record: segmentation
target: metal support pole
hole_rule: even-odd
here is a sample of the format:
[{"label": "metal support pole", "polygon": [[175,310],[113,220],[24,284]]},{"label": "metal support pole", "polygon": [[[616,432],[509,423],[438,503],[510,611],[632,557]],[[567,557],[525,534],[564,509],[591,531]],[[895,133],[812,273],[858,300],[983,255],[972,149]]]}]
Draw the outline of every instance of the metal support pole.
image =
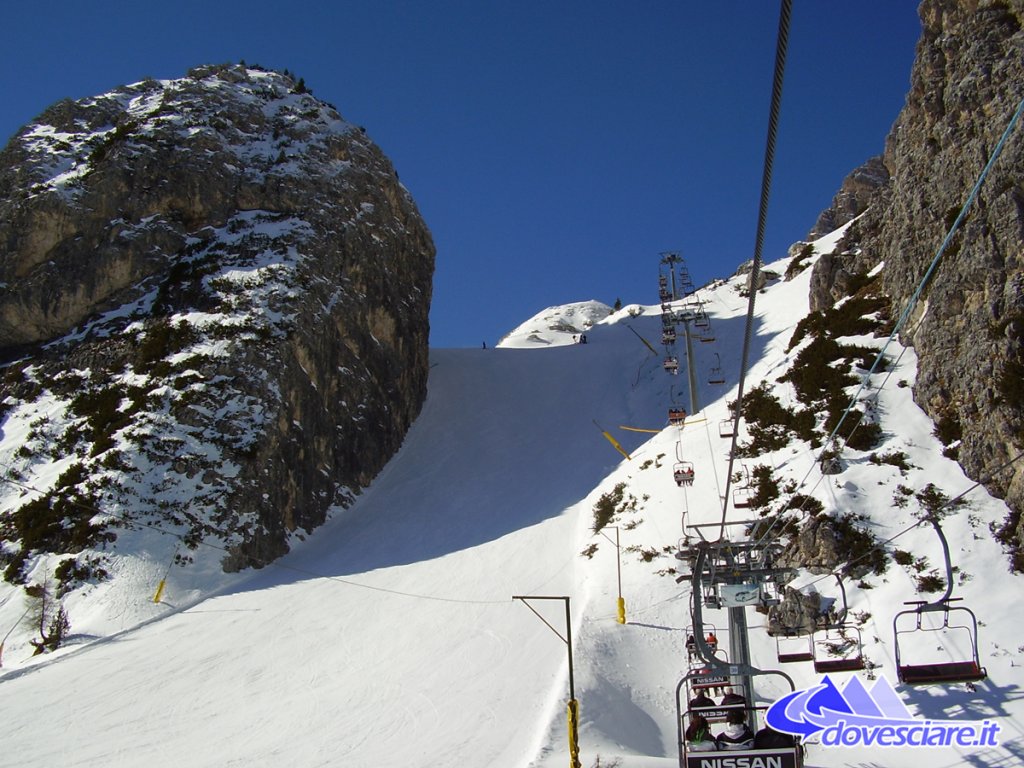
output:
[{"label": "metal support pole", "polygon": [[[622,591],[621,564],[620,531],[619,526],[604,526],[607,528],[614,528],[616,532],[614,544],[616,548],[617,558],[617,585],[618,589],[617,596],[617,622],[621,624],[626,624],[625,609],[625,603]],[[602,529],[601,533],[607,540],[612,541]]]},{"label": "metal support pole", "polygon": [[[750,668],[750,651],[745,607],[733,607],[728,609],[729,625],[730,657],[734,663],[742,668]],[[747,674],[734,677],[733,682],[741,685],[748,709],[753,706],[752,678]],[[750,723],[751,728],[755,727],[755,723]]]},{"label": "metal support pole", "polygon": [[695,414],[699,411],[698,396],[692,344],[692,337],[690,331],[690,322],[688,319],[684,324],[684,329],[688,375],[690,395],[690,413]]},{"label": "metal support pole", "polygon": [[[521,601],[550,629],[567,645],[568,653],[569,699],[567,707],[568,727],[568,736],[570,756],[570,768],[582,768],[579,758],[578,733],[578,716],[579,704],[575,696],[571,625],[570,596],[519,596],[513,595],[512,599]],[[564,600],[565,610],[566,632],[564,637],[542,616],[529,604],[528,600]]]}]

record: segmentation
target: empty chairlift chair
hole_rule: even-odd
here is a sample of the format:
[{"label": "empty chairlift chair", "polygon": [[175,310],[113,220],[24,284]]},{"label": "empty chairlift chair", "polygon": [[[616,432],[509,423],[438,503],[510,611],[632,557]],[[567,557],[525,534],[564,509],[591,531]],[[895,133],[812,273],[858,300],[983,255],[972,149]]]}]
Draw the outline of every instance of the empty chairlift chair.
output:
[{"label": "empty chairlift chair", "polygon": [[813,640],[811,635],[794,633],[790,634],[785,633],[775,635],[776,642],[777,656],[779,663],[800,663],[814,660]]},{"label": "empty chairlift chair", "polygon": [[715,354],[716,360],[716,364],[712,366],[711,370],[708,377],[708,384],[724,384],[725,380],[721,367],[720,355],[716,352]]},{"label": "empty chairlift chair", "polygon": [[[918,607],[898,612],[894,618],[895,652],[898,680],[908,685],[971,683],[987,679],[987,671],[980,663],[977,640],[977,620],[975,614],[966,607],[949,605],[958,598],[947,598],[934,603],[906,603]],[[935,642],[921,643],[910,649],[910,638],[930,632],[940,632],[949,640],[958,639],[961,643],[959,657],[954,657],[947,642],[938,646],[946,656],[937,656]],[[964,653],[965,643],[969,651]],[[955,623],[958,618],[964,623]]]},{"label": "empty chairlift chair", "polygon": [[733,489],[733,504],[735,508],[746,508],[750,507],[755,491],[749,469],[744,465],[742,468],[742,474],[737,487]]},{"label": "empty chairlift chair", "polygon": [[813,644],[813,665],[816,673],[821,674],[863,670],[865,665],[862,648],[862,640],[860,630],[851,624],[839,627],[826,628],[822,637],[815,637]]},{"label": "empty chairlift chair", "polygon": [[863,670],[865,665],[862,636],[859,628],[847,622],[848,605],[845,587],[841,575],[835,574],[841,597],[841,608],[837,611],[830,611],[818,618],[819,632],[815,634],[813,644],[815,672],[821,674]]},{"label": "empty chairlift chair", "polygon": [[[933,602],[913,601],[905,603],[916,607],[899,612],[894,616],[893,623],[895,654],[898,678],[901,683],[915,685],[973,683],[987,678],[987,670],[981,666],[978,649],[978,623],[975,614],[967,607],[951,605],[960,599],[951,597],[953,581],[952,563],[948,543],[936,518],[933,514],[927,518],[934,528],[941,543],[945,562],[946,590],[942,597]],[[928,642],[913,642],[926,638]],[[940,641],[936,649],[936,638]]]},{"label": "empty chairlift chair", "polygon": [[701,304],[698,304],[694,312],[694,319],[693,321],[696,328],[703,329],[710,329],[710,320],[706,312]]}]

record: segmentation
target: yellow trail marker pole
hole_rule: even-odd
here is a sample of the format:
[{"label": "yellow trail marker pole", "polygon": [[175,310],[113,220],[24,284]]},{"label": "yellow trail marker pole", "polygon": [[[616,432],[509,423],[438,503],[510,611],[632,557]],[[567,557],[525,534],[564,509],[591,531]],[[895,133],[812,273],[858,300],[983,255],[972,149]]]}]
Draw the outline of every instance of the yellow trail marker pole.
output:
[{"label": "yellow trail marker pole", "polygon": [[628,460],[632,460],[630,456],[614,437],[607,431],[602,428],[595,420],[592,420],[596,427],[601,431],[604,436],[616,450]]},{"label": "yellow trail marker pole", "polygon": [[568,729],[568,736],[570,756],[570,768],[581,768],[579,757],[578,732],[578,723],[579,705],[577,700],[571,699],[568,703],[567,709]]},{"label": "yellow trail marker pole", "polygon": [[[578,711],[579,705],[575,695],[571,624],[570,597],[564,596],[512,595],[512,599],[521,601],[550,629],[566,644],[568,652],[568,681],[569,685],[568,716],[568,731],[570,754],[571,759],[570,768],[582,768],[579,758],[578,733]],[[565,636],[558,632],[529,602],[531,600],[560,600],[564,602],[565,610]]]},{"label": "yellow trail marker pole", "polygon": [[626,323],[626,327],[636,335],[650,351],[653,355],[657,357],[658,353],[656,349],[643,337],[638,333],[630,326]]},{"label": "yellow trail marker pole", "polygon": [[175,549],[164,576],[160,581],[157,589],[152,601],[154,603],[160,603],[166,586],[166,579],[174,562],[177,553],[180,546],[180,541]]},{"label": "yellow trail marker pole", "polygon": [[[620,529],[618,526],[604,526],[607,528],[614,528],[616,532],[616,536],[614,542],[617,554],[617,582],[618,586],[617,609],[617,622],[621,624],[626,624],[625,609],[625,602],[622,593],[621,564]],[[611,538],[603,530],[599,533],[611,542]]]}]

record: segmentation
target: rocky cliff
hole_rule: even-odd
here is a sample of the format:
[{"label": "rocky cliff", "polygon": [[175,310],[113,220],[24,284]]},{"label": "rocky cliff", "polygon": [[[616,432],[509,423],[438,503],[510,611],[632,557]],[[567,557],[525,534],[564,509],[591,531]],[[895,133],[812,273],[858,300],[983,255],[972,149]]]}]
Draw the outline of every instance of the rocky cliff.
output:
[{"label": "rocky cliff", "polygon": [[227,570],[262,564],[288,550],[291,539],[322,524],[331,506],[342,505],[371,480],[398,447],[426,397],[428,324],[434,253],[431,235],[389,161],[362,131],[309,93],[301,79],[253,67],[228,65],[197,68],[180,80],[139,82],[93,98],[57,103],[14,136],[0,155],[0,353],[6,364],[0,391],[0,465],[7,481],[0,490],[0,557],[9,581],[39,580],[55,567],[64,589],[104,575],[112,552],[139,526],[155,526],[182,538],[180,565],[191,561],[200,542],[212,546]]},{"label": "rocky cliff", "polygon": [[[960,211],[1024,95],[1024,0],[923,0],[919,9],[923,30],[917,49],[908,96],[887,140],[883,161],[890,178],[851,213],[867,210],[851,228],[841,256],[820,261],[813,280],[812,305],[816,309],[828,306],[854,288],[864,286],[863,276],[880,262],[885,265],[874,288],[891,297],[894,318],[904,310]],[[1015,555],[1017,568],[1024,567],[1019,551],[1024,540],[1024,462],[1004,466],[1024,448],[1024,126],[1016,126],[969,213],[956,232],[902,332],[902,341],[913,346],[920,360],[914,398],[937,424],[937,433],[971,477],[982,481],[1014,511],[1000,535]]]}]

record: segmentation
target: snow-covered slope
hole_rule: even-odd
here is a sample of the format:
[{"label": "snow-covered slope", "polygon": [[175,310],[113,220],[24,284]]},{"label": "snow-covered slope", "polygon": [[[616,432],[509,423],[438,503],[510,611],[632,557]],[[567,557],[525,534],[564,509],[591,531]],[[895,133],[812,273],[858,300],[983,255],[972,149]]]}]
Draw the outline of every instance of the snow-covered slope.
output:
[{"label": "snow-covered slope", "polygon": [[580,343],[594,325],[605,320],[613,311],[611,307],[596,300],[591,300],[550,307],[543,310],[505,335],[497,346],[504,348],[535,348],[539,346],[559,346]]},{"label": "snow-covered slope", "polygon": [[[746,308],[739,277],[702,292],[716,341],[694,345],[701,408],[682,429],[665,426],[668,405],[688,400],[685,375],[669,376],[644,342],[658,345],[660,306],[629,307],[593,322],[586,344],[542,344],[548,349],[433,350],[428,400],[401,451],[357,501],[271,568],[207,584],[203,600],[172,575],[162,604],[154,605],[148,590],[124,602],[121,623],[108,637],[80,637],[54,654],[31,659],[26,645],[7,646],[0,672],[0,720],[5,724],[0,766],[166,766],[564,766],[569,762],[565,723],[568,669],[564,600],[530,602],[540,617],[512,595],[569,597],[582,765],[660,768],[676,765],[675,685],[686,669],[684,638],[689,619],[690,589],[673,579],[674,551],[686,525],[719,520],[728,446],[717,430],[736,391]],[[969,494],[970,506],[944,520],[960,575],[956,590],[981,618],[981,655],[990,677],[973,691],[935,686],[902,693],[911,710],[931,718],[997,719],[1003,727],[999,749],[935,748],[923,754],[936,765],[1021,765],[1024,669],[1018,663],[1022,620],[1010,609],[1024,592],[986,528],[1006,515],[1003,505],[977,489]],[[931,481],[951,497],[972,486],[931,434],[931,425],[912,403],[913,355],[907,352],[876,398],[887,441],[878,450],[905,452],[908,470],[849,453],[844,473],[822,477],[809,446],[801,443],[756,459],[836,511],[861,514],[879,539],[894,535],[914,524],[913,508],[893,505],[898,485],[918,490]],[[780,376],[796,352],[786,350],[795,325],[807,312],[807,271],[758,293],[748,386]],[[891,622],[902,601],[916,598],[913,571],[891,563],[884,575],[850,585],[851,610],[865,614],[865,653],[891,681],[895,679]],[[810,746],[808,766],[916,766],[923,758],[912,750],[877,752]],[[594,504],[620,487],[624,501],[615,520],[622,549],[617,559],[613,530],[592,533]],[[933,532],[916,527],[891,544],[937,564],[941,555]],[[778,666],[760,614],[749,611],[754,664]],[[694,486],[677,488],[670,473],[677,456],[694,463]],[[23,609],[12,597],[0,610],[4,632]],[[803,573],[800,579],[832,597],[835,581]],[[811,669],[788,664],[798,686],[818,682]],[[627,624],[616,621],[619,562]],[[724,642],[726,614],[706,610]],[[783,692],[774,683],[756,691],[762,703]],[[621,457],[601,433],[614,435],[631,459]],[[725,384],[708,384],[710,368],[720,367]],[[779,399],[792,399],[787,386],[777,385]],[[783,274],[785,261],[768,267]]]}]

